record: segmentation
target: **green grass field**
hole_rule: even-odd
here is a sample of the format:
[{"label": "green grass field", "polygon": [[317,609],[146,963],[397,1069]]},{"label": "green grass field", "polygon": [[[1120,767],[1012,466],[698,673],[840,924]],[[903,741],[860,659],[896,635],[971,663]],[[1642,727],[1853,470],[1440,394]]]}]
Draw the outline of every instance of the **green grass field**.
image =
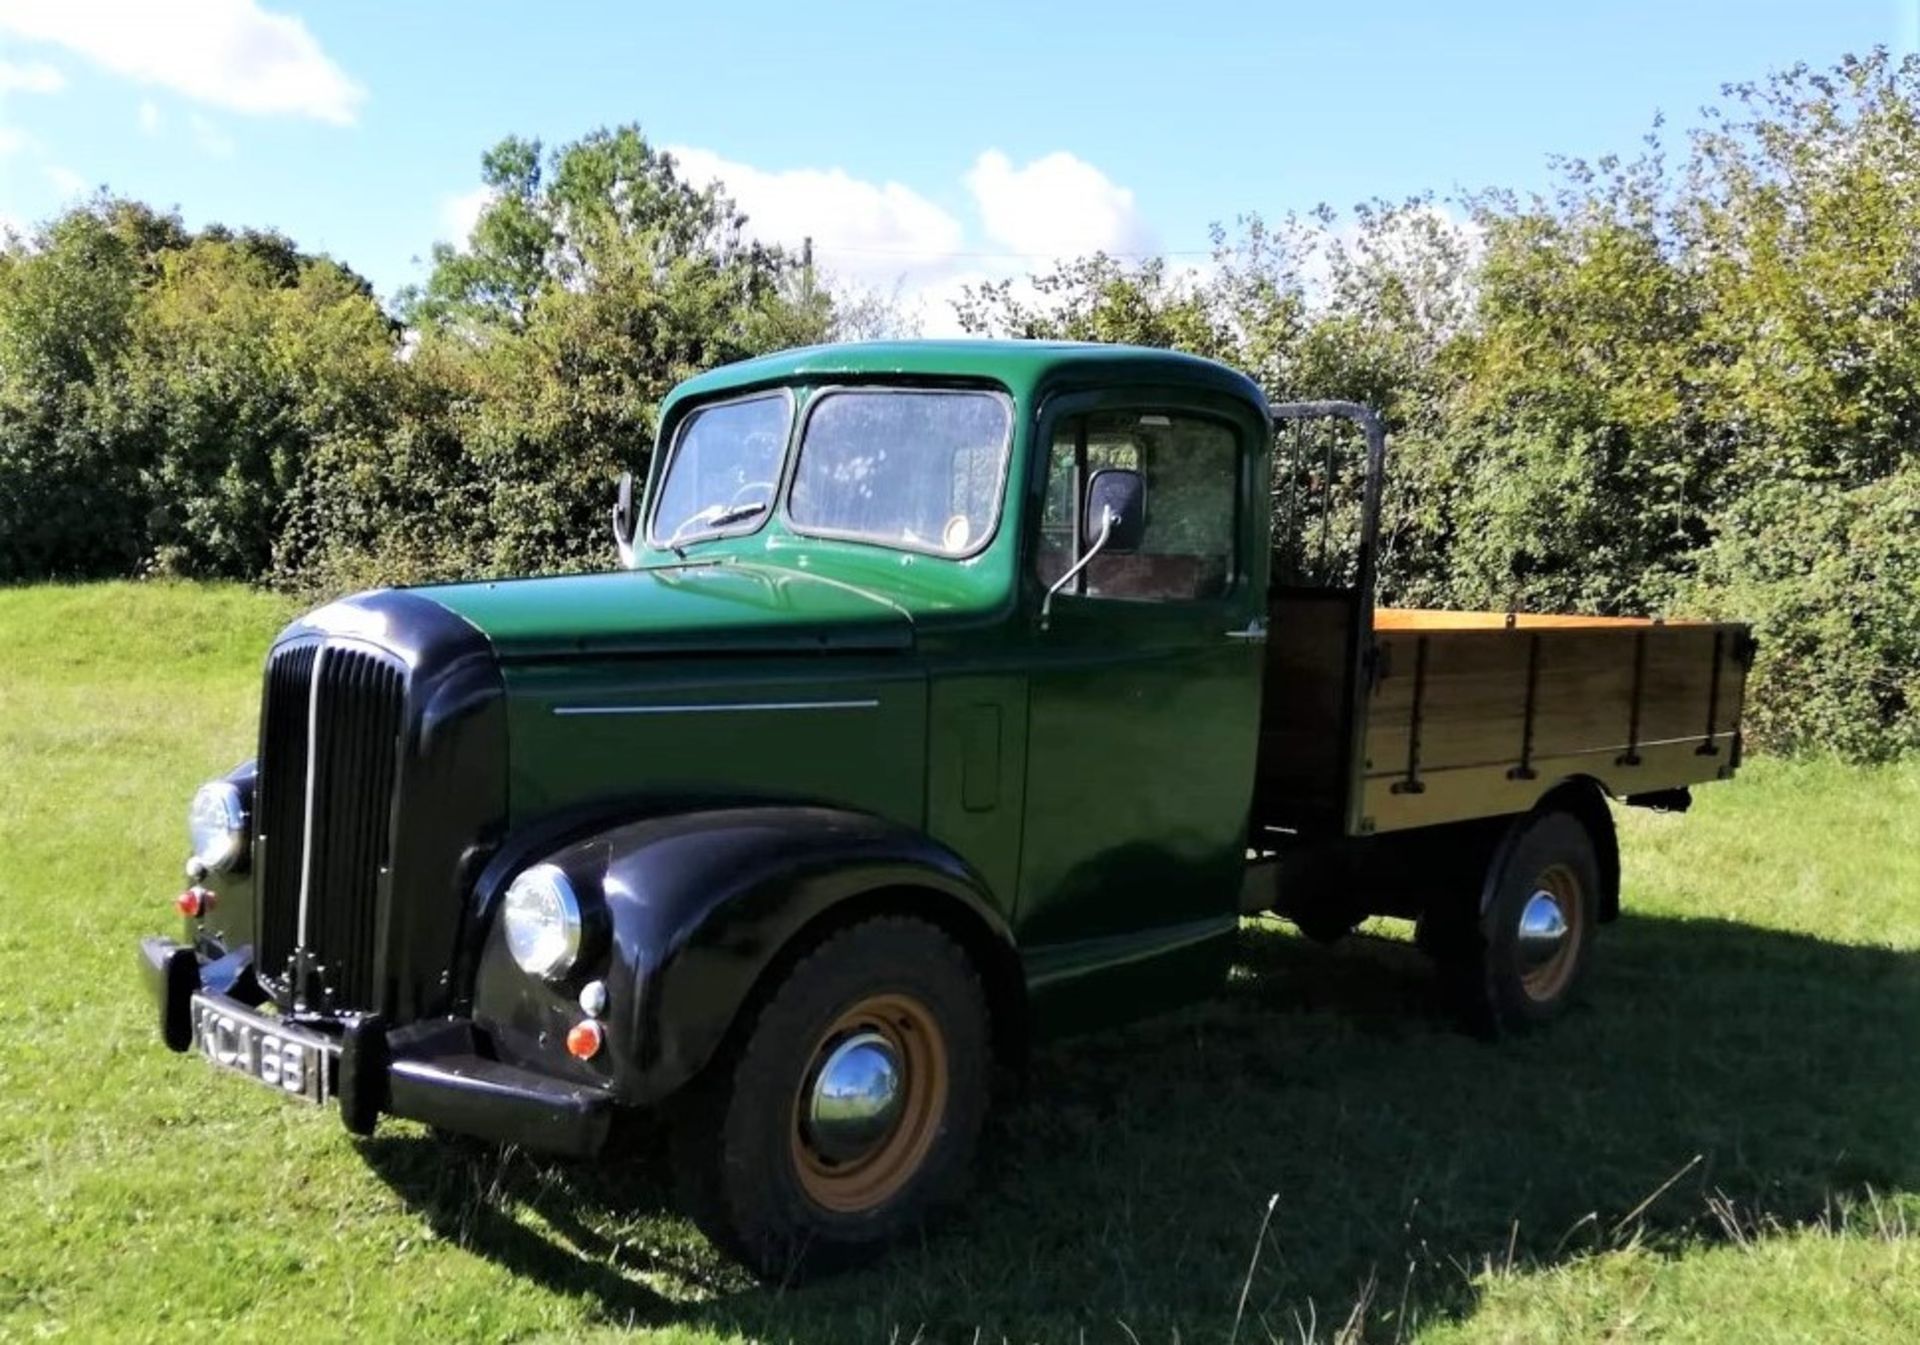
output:
[{"label": "green grass field", "polygon": [[611,1168],[554,1165],[385,1123],[373,1140],[158,1045],[133,964],[137,936],[171,927],[191,787],[250,753],[260,653],[287,609],[280,600],[232,588],[113,586],[0,591],[0,1338],[572,1339],[647,1327],[684,1341],[1187,1341],[1920,1340],[1920,763],[1874,770],[1758,760],[1682,818],[1623,813],[1627,915],[1605,932],[1586,1003],[1547,1033],[1494,1047],[1456,1034],[1409,944],[1365,937],[1326,951],[1262,923],[1245,929],[1243,968],[1219,1001],[1172,1018],[1049,1048],[988,1129],[974,1198],[954,1221],[871,1271],[785,1293],[747,1282],[665,1206],[659,1156],[642,1138]]}]

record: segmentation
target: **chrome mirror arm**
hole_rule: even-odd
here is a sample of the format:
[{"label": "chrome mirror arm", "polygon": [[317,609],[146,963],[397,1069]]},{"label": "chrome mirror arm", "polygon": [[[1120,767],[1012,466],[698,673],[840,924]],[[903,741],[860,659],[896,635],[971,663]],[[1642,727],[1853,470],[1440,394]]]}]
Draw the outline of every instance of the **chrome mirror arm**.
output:
[{"label": "chrome mirror arm", "polygon": [[636,568],[636,554],[633,535],[622,531],[623,514],[617,503],[613,509],[613,529],[619,563],[624,569],[631,570]]},{"label": "chrome mirror arm", "polygon": [[1109,507],[1104,513],[1100,533],[1092,547],[1071,567],[1052,584],[1045,595],[1040,616],[1040,626],[1043,631],[1049,629],[1051,610],[1054,598],[1066,585],[1073,581],[1104,548],[1110,539],[1115,516]]}]

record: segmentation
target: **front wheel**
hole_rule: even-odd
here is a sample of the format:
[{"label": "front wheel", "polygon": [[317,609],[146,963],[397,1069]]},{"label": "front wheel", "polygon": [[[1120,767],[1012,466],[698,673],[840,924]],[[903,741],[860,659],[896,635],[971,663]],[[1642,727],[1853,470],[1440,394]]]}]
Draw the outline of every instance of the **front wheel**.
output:
[{"label": "front wheel", "polygon": [[1591,960],[1601,883],[1593,839],[1584,823],[1568,812],[1552,811],[1522,817],[1494,857],[1495,868],[1482,892],[1454,894],[1423,917],[1420,940],[1435,959],[1469,1025],[1488,1032],[1522,1030],[1556,1018],[1576,994]]},{"label": "front wheel", "polygon": [[988,1010],[979,979],[963,951],[939,929],[910,917],[886,916],[868,920],[832,935],[792,966],[733,1050],[713,1066],[682,1106],[674,1128],[673,1161],[689,1211],[709,1237],[764,1278],[794,1278],[858,1263],[916,1224],[957,1189],[971,1158],[986,1106],[991,1067]]}]

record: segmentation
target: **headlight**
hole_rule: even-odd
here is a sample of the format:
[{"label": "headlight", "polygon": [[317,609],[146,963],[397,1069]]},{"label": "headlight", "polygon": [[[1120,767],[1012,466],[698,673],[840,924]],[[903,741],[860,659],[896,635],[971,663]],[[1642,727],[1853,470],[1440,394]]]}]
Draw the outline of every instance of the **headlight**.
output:
[{"label": "headlight", "polygon": [[538,864],[519,874],[508,887],[502,907],[502,918],[508,949],[517,964],[530,975],[552,978],[565,974],[577,960],[582,940],[582,913],[578,897],[564,872],[552,864]]},{"label": "headlight", "polygon": [[193,859],[209,870],[219,871],[233,867],[245,853],[247,841],[247,815],[238,789],[230,782],[222,780],[205,783],[196,792],[189,808],[188,827]]}]

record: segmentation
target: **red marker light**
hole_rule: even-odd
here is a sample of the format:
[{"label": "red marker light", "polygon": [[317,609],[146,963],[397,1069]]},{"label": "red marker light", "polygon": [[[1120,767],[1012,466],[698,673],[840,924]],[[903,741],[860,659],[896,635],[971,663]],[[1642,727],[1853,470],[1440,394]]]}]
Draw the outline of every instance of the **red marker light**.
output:
[{"label": "red marker light", "polygon": [[214,894],[205,888],[192,887],[177,895],[174,904],[181,915],[190,918],[201,918],[210,911],[214,903]]},{"label": "red marker light", "polygon": [[604,1042],[604,1030],[599,1023],[588,1020],[576,1024],[568,1032],[566,1042],[568,1051],[577,1058],[584,1060],[590,1059],[598,1053]]}]

